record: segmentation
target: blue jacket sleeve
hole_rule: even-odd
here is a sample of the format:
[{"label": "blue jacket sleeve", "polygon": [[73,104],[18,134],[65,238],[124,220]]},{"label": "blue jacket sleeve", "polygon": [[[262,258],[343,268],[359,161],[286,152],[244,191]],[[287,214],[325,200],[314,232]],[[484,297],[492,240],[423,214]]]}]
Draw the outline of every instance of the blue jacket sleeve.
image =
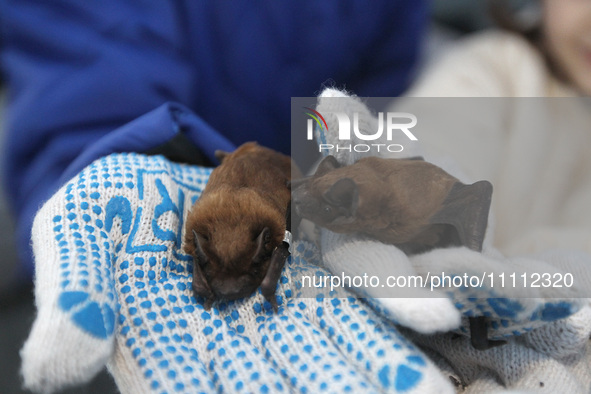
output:
[{"label": "blue jacket sleeve", "polygon": [[[353,0],[279,2],[273,1],[241,2],[178,0],[172,1],[105,0],[100,2],[65,0],[47,2],[35,0],[0,0],[0,72],[9,90],[6,126],[3,184],[16,215],[18,247],[28,275],[32,268],[29,244],[31,223],[36,210],[75,169],[100,155],[123,150],[146,151],[173,135],[178,124],[189,129],[192,140],[210,157],[215,148],[228,149],[250,139],[284,152],[289,152],[290,100],[291,96],[314,96],[325,81],[332,80],[362,96],[394,96],[401,93],[412,77],[426,15],[426,6],[422,1],[394,0],[373,1]],[[139,122],[133,120],[151,114]]]}]

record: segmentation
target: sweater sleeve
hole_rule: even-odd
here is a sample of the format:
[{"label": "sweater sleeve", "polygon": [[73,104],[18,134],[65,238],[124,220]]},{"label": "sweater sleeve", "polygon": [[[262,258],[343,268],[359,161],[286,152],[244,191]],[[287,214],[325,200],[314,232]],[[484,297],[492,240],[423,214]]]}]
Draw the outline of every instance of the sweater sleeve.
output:
[{"label": "sweater sleeve", "polygon": [[[441,125],[437,131],[423,137],[422,145],[427,155],[452,157],[471,179],[488,179],[492,181],[498,177],[506,147],[513,137],[511,124],[517,98],[550,96],[558,91],[559,84],[548,72],[543,59],[538,50],[522,38],[512,33],[491,30],[474,34],[459,40],[452,48],[430,64],[406,93],[406,97],[414,98],[423,107],[428,108],[426,115],[431,122]],[[435,101],[438,105],[428,105]]]},{"label": "sweater sleeve", "polygon": [[492,30],[474,34],[460,40],[448,51],[432,62],[407,92],[407,96],[418,97],[541,97],[549,95],[555,82],[548,72],[539,51],[524,39],[512,33]]}]

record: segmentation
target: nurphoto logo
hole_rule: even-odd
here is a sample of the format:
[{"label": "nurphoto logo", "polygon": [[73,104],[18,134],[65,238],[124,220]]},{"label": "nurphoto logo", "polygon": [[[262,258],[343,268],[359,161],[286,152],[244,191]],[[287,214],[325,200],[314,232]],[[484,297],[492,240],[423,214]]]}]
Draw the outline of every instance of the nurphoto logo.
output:
[{"label": "nurphoto logo", "polygon": [[[319,112],[311,108],[304,107],[308,112],[305,113],[310,117],[307,121],[307,140],[314,140],[313,132],[315,125],[320,133],[319,152],[342,151],[368,152],[372,150],[379,152],[383,150],[394,153],[403,151],[403,145],[396,143],[386,143],[378,141],[384,141],[384,133],[386,142],[391,142],[395,133],[403,133],[410,141],[417,141],[416,136],[409,130],[417,125],[417,118],[414,114],[401,112],[379,112],[377,117],[378,119],[378,125],[377,130],[371,134],[369,130],[361,131],[359,125],[359,114],[354,112],[352,121],[347,113],[339,112],[332,112],[324,114],[326,115],[334,115],[338,122],[338,139],[340,143],[334,144],[326,142],[325,137],[328,133],[328,125],[323,115]],[[376,141],[375,143],[351,143],[353,134],[356,141]]]}]

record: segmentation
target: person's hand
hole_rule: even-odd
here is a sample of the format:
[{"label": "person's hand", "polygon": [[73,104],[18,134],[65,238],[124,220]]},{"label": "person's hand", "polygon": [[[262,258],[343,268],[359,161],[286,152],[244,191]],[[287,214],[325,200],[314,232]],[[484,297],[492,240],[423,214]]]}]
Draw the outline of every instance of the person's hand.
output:
[{"label": "person's hand", "polygon": [[[483,316],[487,319],[489,339],[500,340],[529,333],[533,330],[546,330],[565,323],[564,319],[572,316],[589,304],[588,291],[591,281],[590,256],[572,251],[560,251],[528,257],[505,257],[494,250],[486,250],[482,254],[465,248],[448,248],[429,252],[411,257],[411,261],[418,274],[425,278],[431,276],[431,282],[427,284],[448,294],[465,317]],[[523,277],[536,279],[534,272],[556,278],[571,274],[575,279],[568,285],[563,285],[555,280],[556,287],[534,282],[528,286]],[[569,330],[564,330],[561,335],[550,336],[556,344],[560,343],[562,335],[570,335]],[[469,334],[469,326],[464,323],[459,332]],[[588,337],[589,333],[581,331],[576,337]],[[449,280],[441,279],[444,272]],[[452,284],[451,278],[461,279]],[[564,339],[570,343],[574,339]],[[580,344],[580,339],[575,341]]]},{"label": "person's hand", "polygon": [[276,314],[258,291],[250,297],[226,303],[215,303],[209,313],[203,309],[202,300],[194,298],[191,284],[192,258],[182,252],[184,218],[207,182],[209,169],[171,163],[163,158],[120,153],[98,160],[61,188],[37,213],[33,230],[33,246],[36,263],[35,294],[38,314],[30,335],[22,351],[24,384],[27,388],[45,392],[88,381],[107,364],[121,392],[275,392],[279,391],[328,392],[362,391],[453,392],[451,384],[418,349],[400,335],[393,324],[377,315],[364,303],[353,298],[330,298],[324,289],[312,289],[314,298],[302,298],[302,275],[325,274],[309,262],[315,260],[315,249],[304,243],[294,245],[298,251],[286,265],[276,293],[280,311]]},{"label": "person's hand", "polygon": [[[387,245],[359,234],[337,234],[325,229],[319,229],[323,264],[334,275],[360,276],[374,275],[382,279],[399,276],[408,278],[421,276],[425,283],[408,287],[366,286],[354,289],[357,293],[374,298],[374,308],[402,325],[422,334],[431,334],[453,330],[464,335],[471,335],[471,318],[486,319],[486,336],[497,341],[525,334],[535,329],[552,330],[562,334],[549,336],[556,343],[564,343],[570,349],[588,335],[583,329],[570,336],[571,330],[550,329],[567,323],[561,321],[588,305],[588,290],[591,284],[590,256],[572,251],[557,251],[548,256],[539,256],[506,258],[491,246],[491,237],[485,238],[482,253],[463,247],[438,248],[422,254],[407,256],[394,245]],[[360,131],[367,132],[378,129],[378,119],[363,100],[344,91],[327,87],[318,97],[316,109],[323,117],[326,127],[315,126],[314,132],[317,143],[336,146],[340,143],[338,114],[347,114],[350,119],[355,118]],[[384,150],[377,152],[365,152],[343,149],[330,152],[341,165],[351,165],[364,157],[373,155],[389,159],[422,156],[421,141],[408,142],[401,136],[404,151],[397,155]],[[467,183],[476,181],[468,179],[453,157],[445,157],[441,160],[445,165],[444,170]],[[572,286],[562,285],[558,279],[570,274],[573,279]],[[535,275],[525,285],[521,275],[537,274],[540,278],[532,285]],[[361,144],[367,142],[352,134],[352,141]],[[552,275],[557,286],[551,286],[546,275]],[[388,142],[382,137],[374,142]],[[551,346],[542,342],[540,348]]]}]

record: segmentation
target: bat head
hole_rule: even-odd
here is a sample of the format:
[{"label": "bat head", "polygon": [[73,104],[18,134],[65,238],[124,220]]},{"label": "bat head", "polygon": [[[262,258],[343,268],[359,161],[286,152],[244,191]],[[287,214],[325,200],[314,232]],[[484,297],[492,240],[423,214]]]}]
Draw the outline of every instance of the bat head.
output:
[{"label": "bat head", "polygon": [[340,166],[333,156],[327,156],[319,165],[314,176],[291,182],[292,194],[292,204],[297,215],[303,218],[308,219],[323,227],[336,231],[343,226],[354,225],[355,217],[359,204],[359,189],[357,183],[351,178],[343,175],[337,170]]},{"label": "bat head", "polygon": [[239,192],[229,193],[225,191],[209,194],[198,201],[187,220],[187,229],[185,239],[185,251],[194,258],[193,287],[195,293],[206,299],[207,307],[216,299],[231,300],[248,296],[258,288],[267,272],[273,250],[281,243],[285,228],[285,218],[268,207],[257,194],[247,188]]}]

